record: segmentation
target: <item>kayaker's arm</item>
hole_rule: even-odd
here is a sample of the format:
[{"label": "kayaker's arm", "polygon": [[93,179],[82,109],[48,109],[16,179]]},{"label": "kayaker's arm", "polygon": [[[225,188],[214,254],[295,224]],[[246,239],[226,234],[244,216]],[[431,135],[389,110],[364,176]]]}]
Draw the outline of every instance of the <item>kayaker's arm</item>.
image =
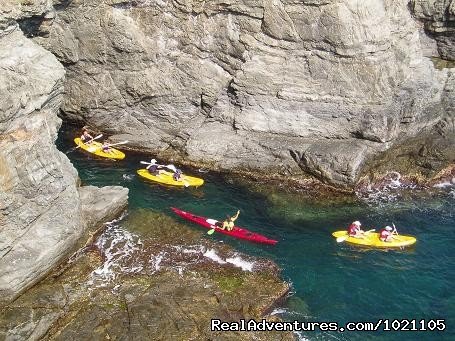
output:
[{"label": "kayaker's arm", "polygon": [[238,210],[235,216],[232,217],[231,220],[233,222],[238,218],[240,211],[241,210]]}]

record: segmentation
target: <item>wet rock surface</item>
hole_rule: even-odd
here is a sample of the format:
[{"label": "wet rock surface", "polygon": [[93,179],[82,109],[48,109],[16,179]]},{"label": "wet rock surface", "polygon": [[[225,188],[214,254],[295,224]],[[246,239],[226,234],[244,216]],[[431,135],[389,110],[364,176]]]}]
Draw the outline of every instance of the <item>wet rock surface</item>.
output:
[{"label": "wet rock surface", "polygon": [[[454,102],[447,92],[454,85],[449,69],[436,69],[426,54],[426,41],[435,41],[423,33],[420,14],[431,17],[450,2],[414,1],[409,7],[402,1],[313,1],[309,4],[290,1],[162,1],[100,1],[56,2],[57,13],[48,37],[38,37],[34,40],[53,52],[67,68],[66,96],[62,108],[66,118],[87,122],[103,131],[119,135],[117,139],[130,139],[134,148],[153,152],[161,157],[179,157],[206,164],[210,168],[229,170],[248,169],[265,173],[285,173],[297,176],[309,173],[332,185],[353,188],[367,161],[398,142],[424,134],[438,124]],[[336,157],[327,144],[336,145]],[[307,155],[297,160],[292,154]]]},{"label": "wet rock surface", "polygon": [[269,312],[271,307],[289,291],[289,285],[280,280],[278,267],[269,261],[239,254],[227,246],[201,239],[202,232],[177,223],[172,219],[160,214],[143,211],[135,211],[123,222],[111,224],[95,243],[78,252],[64,268],[57,271],[0,312],[0,336],[7,339],[60,339],[71,340],[111,338],[138,339],[202,339],[206,338],[258,340],[292,340],[292,334],[273,332],[244,333],[240,332],[210,332],[210,319],[217,318],[227,321],[237,321],[242,318],[259,320]]}]

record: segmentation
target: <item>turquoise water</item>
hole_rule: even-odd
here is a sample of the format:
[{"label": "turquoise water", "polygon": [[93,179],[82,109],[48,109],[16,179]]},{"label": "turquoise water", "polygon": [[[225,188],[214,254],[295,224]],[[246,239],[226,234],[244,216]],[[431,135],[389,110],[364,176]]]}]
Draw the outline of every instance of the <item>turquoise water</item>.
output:
[{"label": "turquoise water", "polygon": [[[130,188],[129,211],[144,208],[162,212],[171,216],[170,206],[178,207],[198,214],[219,219],[240,209],[239,225],[280,241],[276,246],[255,245],[218,234],[204,237],[226,243],[245,253],[272,259],[282,268],[282,277],[293,284],[293,293],[279,312],[284,319],[303,321],[335,321],[341,324],[350,321],[376,321],[380,319],[444,319],[448,329],[444,332],[307,332],[300,333],[302,338],[313,340],[404,340],[455,340],[453,324],[455,320],[455,298],[453,287],[455,280],[455,237],[454,190],[449,188],[432,197],[415,195],[410,199],[383,200],[379,203],[357,200],[325,203],[277,193],[270,197],[252,192],[233,181],[227,181],[218,174],[200,173],[195,168],[186,172],[204,178],[206,182],[200,189],[167,187],[141,180],[136,174],[140,160],[151,159],[137,154],[129,154],[125,161],[97,160],[80,151],[73,151],[67,155],[78,170],[84,185],[121,185]],[[364,226],[375,228],[394,222],[400,233],[414,235],[419,239],[415,247],[403,250],[378,250],[359,248],[343,243],[337,244],[330,233],[348,224],[354,220],[361,220]],[[64,131],[58,141],[62,151],[70,150],[70,141]],[[197,230],[197,225],[188,224]]]}]

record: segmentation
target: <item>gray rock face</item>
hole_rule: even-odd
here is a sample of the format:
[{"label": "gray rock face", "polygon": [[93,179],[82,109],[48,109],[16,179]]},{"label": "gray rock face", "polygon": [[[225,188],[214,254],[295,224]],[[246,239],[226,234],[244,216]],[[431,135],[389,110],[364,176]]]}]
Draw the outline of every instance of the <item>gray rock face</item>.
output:
[{"label": "gray rock face", "polygon": [[[308,171],[333,185],[353,186],[366,160],[356,154],[359,147],[365,157],[373,156],[398,142],[429,130],[439,122],[453,102],[446,97],[444,88],[452,86],[447,70],[437,70],[423,52],[420,23],[413,16],[405,2],[388,0],[376,1],[354,0],[297,2],[292,0],[194,1],[88,1],[56,6],[58,13],[48,38],[39,37],[35,40],[52,51],[67,65],[66,93],[63,109],[68,118],[85,121],[103,130],[133,140],[136,148],[173,156],[177,154],[195,162],[203,162],[219,169],[247,168],[264,172],[285,171],[296,176]],[[326,139],[336,146],[339,142],[348,148],[336,148],[336,156],[326,145]],[[316,156],[302,162],[292,156],[309,153]]]},{"label": "gray rock face", "polygon": [[76,184],[77,175],[67,158],[57,151],[54,144],[60,122],[56,114],[62,99],[64,70],[56,58],[44,49],[25,38],[20,30],[15,29],[8,34],[1,37],[0,62],[0,191],[0,267],[1,271],[0,284],[1,300],[10,299],[48,271],[51,267],[66,251],[81,232],[80,210]]},{"label": "gray rock face", "polygon": [[416,17],[423,21],[425,26],[426,31],[430,33],[436,39],[440,56],[445,59],[450,60],[455,60],[455,1],[451,0],[435,0],[431,1],[425,0],[412,0],[410,5]]},{"label": "gray rock face", "polygon": [[97,227],[107,220],[113,219],[119,215],[126,207],[128,198],[128,189],[120,186],[109,186],[100,188],[93,186],[85,186],[79,188],[79,195],[81,203],[83,216],[83,221],[86,223],[87,227]]},{"label": "gray rock face", "polygon": [[[41,278],[54,266],[64,259],[76,245],[83,233],[85,224],[79,198],[77,173],[65,156],[57,150],[54,144],[61,121],[57,116],[63,97],[64,68],[52,54],[25,37],[15,22],[39,14],[45,15],[49,7],[47,1],[26,3],[22,12],[20,5],[7,3],[0,9],[0,61],[0,302],[9,301]],[[96,218],[101,219],[101,212],[97,212]],[[125,191],[120,191],[122,200],[125,195]]]}]

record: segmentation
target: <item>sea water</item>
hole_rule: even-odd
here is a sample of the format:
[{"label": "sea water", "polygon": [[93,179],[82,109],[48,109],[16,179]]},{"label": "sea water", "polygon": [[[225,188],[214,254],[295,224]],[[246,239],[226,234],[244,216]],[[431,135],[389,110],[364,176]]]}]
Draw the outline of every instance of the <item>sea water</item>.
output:
[{"label": "sea water", "polygon": [[[232,215],[241,209],[238,225],[280,241],[275,246],[257,245],[219,234],[203,236],[221,243],[227,243],[239,251],[251,255],[272,259],[281,267],[283,279],[292,283],[292,291],[285,303],[274,311],[286,321],[337,322],[341,326],[348,322],[389,320],[389,328],[393,320],[416,320],[418,329],[423,324],[429,329],[433,328],[432,320],[444,320],[446,331],[383,331],[386,322],[380,325],[379,331],[349,332],[309,331],[298,333],[298,338],[313,340],[455,340],[454,328],[455,316],[455,215],[454,211],[455,191],[451,185],[441,186],[436,193],[429,195],[424,191],[412,190],[413,195],[402,198],[400,188],[388,189],[382,192],[363,195],[348,201],[300,200],[299,195],[260,194],[217,174],[195,169],[186,169],[190,174],[204,178],[205,184],[198,189],[168,187],[143,180],[136,174],[136,170],[143,167],[139,161],[147,161],[152,157],[129,153],[124,161],[96,159],[78,149],[67,154],[77,170],[84,185],[121,185],[129,188],[129,212],[140,209],[150,209],[183,220],[174,216],[169,207],[176,207],[201,215],[222,220],[226,214]],[[368,249],[337,242],[331,235],[333,231],[345,228],[354,220],[360,220],[366,229],[395,224],[399,233],[416,236],[418,241],[413,247],[395,250]],[[71,147],[70,133],[63,130],[59,140],[59,148],[66,153]],[[252,266],[239,259],[228,260],[249,272]],[[198,229],[196,225],[187,223],[191,228]],[[216,257],[208,251],[206,257]]]}]

